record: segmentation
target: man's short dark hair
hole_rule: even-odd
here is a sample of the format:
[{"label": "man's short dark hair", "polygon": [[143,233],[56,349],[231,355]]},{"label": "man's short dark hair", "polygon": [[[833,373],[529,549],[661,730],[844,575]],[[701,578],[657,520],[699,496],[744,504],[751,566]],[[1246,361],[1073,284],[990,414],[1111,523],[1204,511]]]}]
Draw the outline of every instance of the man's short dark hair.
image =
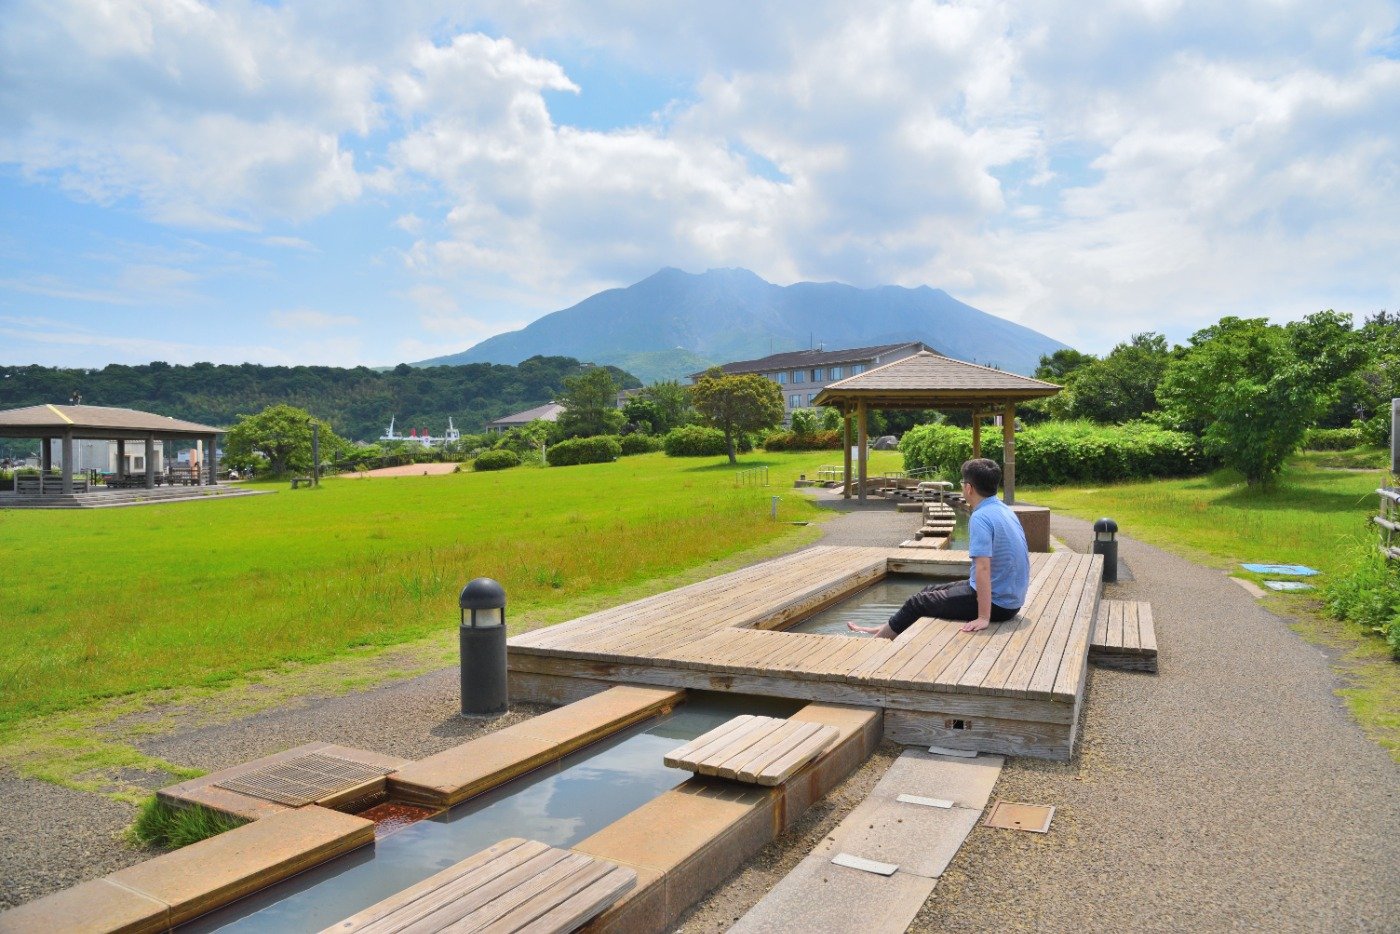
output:
[{"label": "man's short dark hair", "polygon": [[962,479],[973,487],[981,497],[995,497],[1001,481],[1002,473],[1000,466],[993,460],[986,458],[978,458],[966,461],[962,466],[961,471]]}]

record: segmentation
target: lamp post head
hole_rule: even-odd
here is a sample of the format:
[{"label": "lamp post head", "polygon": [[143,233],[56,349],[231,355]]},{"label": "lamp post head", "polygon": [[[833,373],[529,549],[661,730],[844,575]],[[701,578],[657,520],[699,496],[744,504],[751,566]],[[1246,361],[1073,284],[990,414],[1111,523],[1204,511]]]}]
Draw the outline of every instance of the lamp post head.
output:
[{"label": "lamp post head", "polygon": [[1118,530],[1118,525],[1112,518],[1104,517],[1096,521],[1093,527],[1096,539],[1102,541],[1108,541],[1113,540]]},{"label": "lamp post head", "polygon": [[493,579],[482,577],[470,581],[461,591],[459,601],[463,624],[466,623],[468,611],[471,613],[471,625],[476,627],[478,611],[498,611],[494,613],[486,613],[485,618],[490,621],[488,625],[503,625],[506,596],[503,586]]}]

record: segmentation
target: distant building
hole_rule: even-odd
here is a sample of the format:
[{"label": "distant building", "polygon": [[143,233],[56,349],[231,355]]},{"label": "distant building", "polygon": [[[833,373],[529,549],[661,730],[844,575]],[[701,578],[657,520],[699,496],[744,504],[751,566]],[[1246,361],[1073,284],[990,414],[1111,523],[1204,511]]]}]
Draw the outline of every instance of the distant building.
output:
[{"label": "distant building", "polygon": [[[105,474],[117,474],[118,446],[116,441],[84,439],[74,439],[73,444],[73,458],[72,473],[79,474],[94,471]],[[146,470],[144,443],[127,443],[124,451],[126,463],[122,473],[129,476],[144,474]],[[165,473],[164,444],[157,444],[154,449],[155,473]],[[51,463],[61,463],[61,440],[50,440],[51,450]]]},{"label": "distant building", "polygon": [[525,425],[532,421],[539,420],[551,422],[556,422],[566,406],[552,401],[544,405],[539,406],[493,420],[486,423],[485,428],[487,432],[503,432],[511,428]]},{"label": "distant building", "polygon": [[[759,359],[725,364],[719,368],[727,375],[760,374],[778,384],[783,395],[785,414],[790,415],[793,410],[810,406],[823,388],[831,383],[921,352],[938,353],[920,340],[901,343],[839,350],[805,350],[780,353]],[[702,376],[702,372],[689,375],[692,383]]]}]

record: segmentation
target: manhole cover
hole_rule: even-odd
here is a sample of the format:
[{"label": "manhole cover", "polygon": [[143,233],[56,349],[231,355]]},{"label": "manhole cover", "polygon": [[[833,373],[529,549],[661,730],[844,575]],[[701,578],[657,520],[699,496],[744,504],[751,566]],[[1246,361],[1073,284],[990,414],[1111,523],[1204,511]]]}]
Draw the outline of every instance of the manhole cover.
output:
[{"label": "manhole cover", "polygon": [[985,821],[985,826],[1006,829],[1011,829],[1047,833],[1055,810],[1054,806],[1039,806],[997,801],[992,808]]},{"label": "manhole cover", "polygon": [[212,783],[216,787],[246,795],[291,806],[302,806],[349,789],[366,781],[388,774],[392,769],[357,762],[319,753],[314,753],[268,766]]}]

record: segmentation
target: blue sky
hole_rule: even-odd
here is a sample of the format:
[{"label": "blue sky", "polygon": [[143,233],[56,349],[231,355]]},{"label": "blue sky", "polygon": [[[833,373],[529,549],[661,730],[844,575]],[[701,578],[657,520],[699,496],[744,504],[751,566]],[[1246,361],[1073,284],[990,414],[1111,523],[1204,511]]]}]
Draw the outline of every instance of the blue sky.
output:
[{"label": "blue sky", "polygon": [[0,21],[0,363],[87,366],[147,360],[381,365],[448,353],[659,269],[744,266],[779,284],[803,280],[941,287],[960,299],[1096,353],[1143,329],[1181,340],[1225,313],[1291,319],[1328,306],[1359,315],[1400,305],[1400,7],[1387,2],[1208,2],[883,3],[373,2],[366,0],[201,3],[196,0],[10,0]]}]

